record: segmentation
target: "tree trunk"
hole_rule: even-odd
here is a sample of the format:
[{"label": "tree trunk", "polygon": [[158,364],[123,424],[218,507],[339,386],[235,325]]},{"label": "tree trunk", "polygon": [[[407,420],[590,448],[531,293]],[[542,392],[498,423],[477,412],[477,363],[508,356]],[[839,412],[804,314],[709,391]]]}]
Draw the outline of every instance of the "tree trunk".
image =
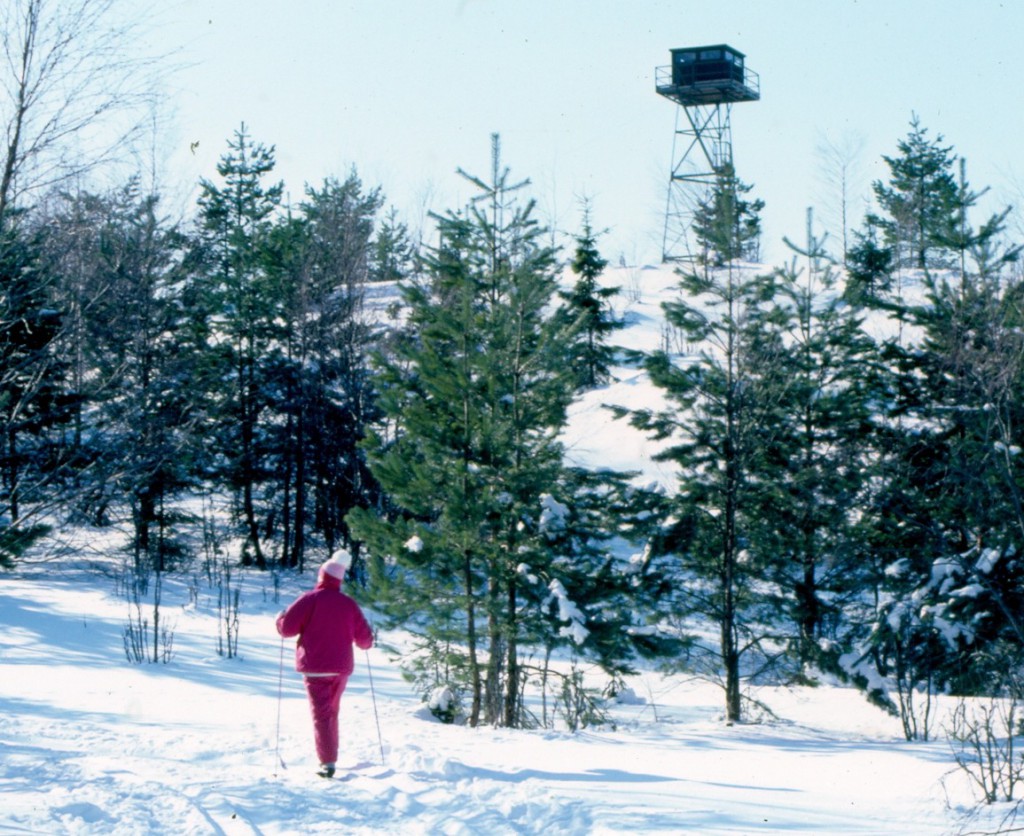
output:
[{"label": "tree trunk", "polygon": [[[145,488],[138,494],[138,508],[136,524],[136,567],[141,568],[141,561],[151,557],[152,548],[151,535],[151,529],[156,516],[156,503],[151,491]],[[154,565],[157,571],[163,571],[162,556]]]},{"label": "tree trunk", "polygon": [[294,479],[295,483],[294,500],[293,546],[292,550],[293,564],[301,570],[304,565],[305,534],[306,483],[305,430],[304,413],[300,413],[296,439]]},{"label": "tree trunk", "polygon": [[[254,497],[255,467],[255,429],[256,413],[254,393],[255,388],[253,367],[254,363],[251,356],[245,358],[240,381],[241,404],[240,402],[242,448],[240,481],[242,485],[244,523],[247,537],[243,553],[243,565],[254,563],[260,569],[266,569],[266,563],[261,547]],[[254,557],[250,558],[250,548]]]},{"label": "tree trunk", "polygon": [[28,9],[17,82],[16,103],[12,117],[12,124],[8,126],[9,139],[2,176],[0,176],[0,230],[6,224],[14,183],[15,172],[21,159],[22,149],[22,133],[28,109],[27,88],[29,81],[29,66],[35,52],[34,48],[39,22],[39,3],[31,3]]},{"label": "tree trunk", "polygon": [[7,446],[7,465],[6,472],[8,492],[8,508],[12,524],[17,522],[20,516],[19,499],[19,482],[20,476],[17,458],[18,456],[17,434],[11,425],[13,420],[8,418]]},{"label": "tree trunk", "polygon": [[480,668],[477,653],[476,615],[475,610],[473,577],[470,552],[466,551],[464,555],[464,579],[467,604],[467,648],[471,693],[471,704],[469,718],[469,727],[476,727],[479,723],[481,709],[482,695]]},{"label": "tree trunk", "polygon": [[726,518],[726,545],[723,555],[723,563],[720,582],[722,598],[721,631],[721,652],[725,675],[726,707],[726,720],[729,724],[742,720],[742,709],[740,691],[740,653],[737,636],[737,616],[735,594],[735,557],[734,536],[735,516],[730,503],[727,507]]},{"label": "tree trunk", "polygon": [[735,595],[736,545],[736,463],[729,460],[726,465],[728,485],[726,501],[723,563],[721,579],[722,591],[722,613],[721,634],[722,656],[725,673],[726,705],[726,721],[730,724],[742,720],[742,710],[740,688],[740,654],[737,635],[737,611]]},{"label": "tree trunk", "polygon": [[520,677],[517,654],[517,618],[516,614],[517,596],[516,584],[514,578],[509,582],[506,627],[507,637],[505,698],[504,696],[504,718],[503,723],[506,727],[513,728],[520,726],[519,705],[519,681]]},{"label": "tree trunk", "polygon": [[[731,327],[728,337],[728,371],[726,405],[724,528],[723,534],[722,599],[723,606],[721,631],[722,653],[726,684],[726,719],[728,723],[740,722],[742,714],[740,691],[740,652],[737,635],[736,566],[738,546],[738,509],[741,472],[739,433],[739,405],[736,394],[736,362],[735,331]],[[733,315],[733,300],[730,292],[730,319]]]},{"label": "tree trunk", "polygon": [[492,724],[500,724],[503,718],[503,706],[502,671],[504,665],[506,644],[500,611],[500,595],[496,581],[492,576],[488,591],[488,618],[489,652],[485,685],[485,722]]}]

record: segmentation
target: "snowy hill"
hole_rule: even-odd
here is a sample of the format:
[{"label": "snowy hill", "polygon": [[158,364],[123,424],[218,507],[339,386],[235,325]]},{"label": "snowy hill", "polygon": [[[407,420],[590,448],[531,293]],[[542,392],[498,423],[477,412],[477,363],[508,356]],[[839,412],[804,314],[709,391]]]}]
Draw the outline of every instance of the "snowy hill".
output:
[{"label": "snowy hill", "polygon": [[[1010,809],[997,805],[975,813],[975,799],[941,732],[933,743],[905,743],[899,723],[846,687],[761,688],[751,695],[767,708],[762,722],[726,727],[721,721],[722,692],[704,681],[643,671],[609,712],[613,723],[577,733],[454,727],[436,722],[402,677],[392,651],[407,639],[402,633],[383,634],[381,646],[360,656],[342,704],[340,780],[318,779],[305,692],[273,627],[274,615],[312,580],[287,576],[279,590],[268,573],[240,573],[239,659],[218,656],[217,590],[200,577],[169,577],[162,591],[165,622],[174,635],[170,663],[128,665],[123,644],[129,608],[118,582],[118,533],[89,533],[88,546],[47,561],[26,562],[0,579],[0,833],[85,834],[528,834],[693,833],[933,834],[993,831]],[[671,485],[672,473],[651,459],[656,447],[622,421],[614,421],[601,404],[650,405],[659,395],[639,371],[623,367],[615,383],[585,396],[574,406],[564,442],[576,463],[640,471],[645,479]],[[655,348],[663,338],[659,302],[676,291],[670,269],[609,269],[606,280],[624,290],[616,306],[630,326],[616,340],[636,348]]]}]

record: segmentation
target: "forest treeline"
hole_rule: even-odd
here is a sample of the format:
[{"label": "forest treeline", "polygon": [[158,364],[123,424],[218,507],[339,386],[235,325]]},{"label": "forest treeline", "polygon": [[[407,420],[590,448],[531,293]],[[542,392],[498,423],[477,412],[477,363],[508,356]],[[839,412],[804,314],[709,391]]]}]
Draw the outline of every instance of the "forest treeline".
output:
[{"label": "forest treeline", "polygon": [[[547,724],[556,709],[574,728],[599,719],[600,701],[583,680],[588,665],[606,670],[611,693],[642,656],[722,681],[728,721],[746,717],[745,683],[845,676],[902,718],[907,738],[927,737],[934,694],[1019,694],[1024,657],[1023,474],[1024,339],[1019,251],[1006,232],[1006,211],[975,224],[976,203],[963,160],[915,120],[873,188],[875,209],[839,254],[810,232],[785,267],[757,265],[762,204],[728,167],[699,208],[694,226],[699,255],[679,269],[679,297],[666,305],[662,349],[643,354],[615,346],[615,296],[588,208],[568,254],[556,250],[523,181],[513,182],[492,136],[492,167],[484,176],[459,171],[477,191],[468,205],[436,214],[431,243],[419,241],[356,172],[306,187],[301,201],[286,203],[270,147],[237,130],[187,220],[171,220],[137,177],[104,192],[87,190],[68,177],[49,190],[20,191],[17,134],[10,134],[0,200],[0,563],[10,566],[41,550],[60,527],[126,525],[125,562],[139,573],[185,571],[211,541],[205,501],[226,503],[228,559],[256,569],[300,570],[343,547],[355,555],[355,579],[378,612],[417,635],[420,649],[405,661],[416,683],[445,719],[512,726]],[[570,466],[559,439],[578,393],[605,384],[621,366],[643,367],[665,396],[663,409],[613,411],[656,439],[680,475],[672,488],[641,488],[632,474]]]}]

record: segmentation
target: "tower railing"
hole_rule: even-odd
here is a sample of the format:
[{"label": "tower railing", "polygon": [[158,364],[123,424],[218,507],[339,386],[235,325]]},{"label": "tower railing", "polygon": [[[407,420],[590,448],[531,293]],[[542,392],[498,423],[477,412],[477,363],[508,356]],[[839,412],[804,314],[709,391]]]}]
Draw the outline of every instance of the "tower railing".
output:
[{"label": "tower railing", "polygon": [[684,106],[703,104],[740,102],[758,100],[760,96],[759,75],[743,66],[742,71],[742,80],[734,78],[723,78],[697,81],[683,85],[675,85],[672,64],[655,68],[656,92]]}]

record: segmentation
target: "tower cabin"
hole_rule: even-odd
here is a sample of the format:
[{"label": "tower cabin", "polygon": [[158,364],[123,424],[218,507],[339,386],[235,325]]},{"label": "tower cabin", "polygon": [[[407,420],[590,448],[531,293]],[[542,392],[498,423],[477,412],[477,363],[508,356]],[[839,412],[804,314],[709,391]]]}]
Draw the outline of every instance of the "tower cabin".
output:
[{"label": "tower cabin", "polygon": [[671,49],[671,66],[656,68],[656,92],[684,106],[726,104],[747,101],[757,101],[760,97],[758,75],[744,66],[744,54],[727,45],[716,45]]}]

